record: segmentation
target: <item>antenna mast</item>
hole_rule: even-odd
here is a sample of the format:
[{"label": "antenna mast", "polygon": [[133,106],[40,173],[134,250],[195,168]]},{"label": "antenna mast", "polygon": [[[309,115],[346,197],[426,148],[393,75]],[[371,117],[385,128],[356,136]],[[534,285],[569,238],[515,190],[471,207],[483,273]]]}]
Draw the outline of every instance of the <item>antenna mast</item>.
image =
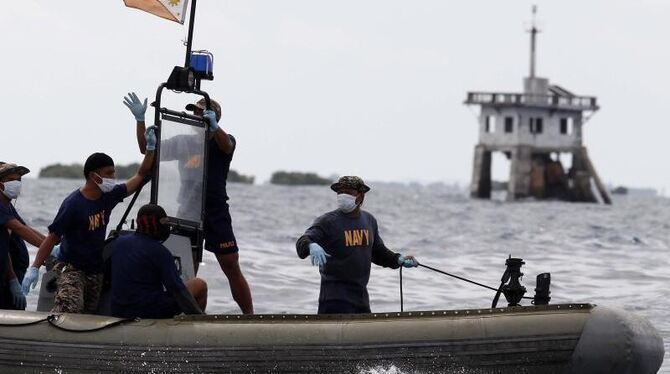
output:
[{"label": "antenna mast", "polygon": [[537,5],[533,5],[532,10],[532,21],[531,28],[528,32],[531,34],[530,57],[530,78],[535,78],[536,64],[536,35],[541,31],[537,27],[536,21]]}]

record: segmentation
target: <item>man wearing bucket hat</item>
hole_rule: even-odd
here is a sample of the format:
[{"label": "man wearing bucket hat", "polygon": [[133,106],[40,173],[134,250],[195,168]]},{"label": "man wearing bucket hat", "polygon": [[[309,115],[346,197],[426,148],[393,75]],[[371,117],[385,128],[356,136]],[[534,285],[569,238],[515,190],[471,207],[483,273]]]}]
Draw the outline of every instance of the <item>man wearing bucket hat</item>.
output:
[{"label": "man wearing bucket hat", "polygon": [[412,256],[406,256],[389,250],[379,235],[377,221],[371,214],[361,209],[365,195],[370,189],[361,178],[354,176],[344,176],[330,186],[337,195],[337,209],[318,217],[296,244],[298,256],[302,259],[310,256],[312,264],[319,267],[321,279],[318,314],[370,313],[369,299],[367,288],[372,263],[385,267],[396,269],[400,267],[417,267],[419,262]]},{"label": "man wearing bucket hat", "polygon": [[[197,102],[186,105],[185,109],[205,118],[209,124],[210,136],[208,146],[206,180],[206,201],[204,225],[205,249],[215,254],[221,268],[228,280],[233,298],[244,314],[254,314],[251,291],[239,265],[239,250],[232,226],[232,220],[227,202],[229,198],[226,190],[227,178],[233,156],[236,149],[236,140],[219,125],[222,113],[220,104],[210,99],[211,110],[207,110],[205,98]],[[161,161],[178,160],[180,164],[179,170],[181,179],[187,178],[193,160],[189,155],[189,149],[198,148],[188,144],[196,137],[176,136],[161,141]],[[139,134],[143,133],[147,100],[140,101],[135,93],[129,93],[123,101],[135,117],[137,124],[138,143],[141,153],[144,148],[143,141]],[[182,182],[179,196],[180,208],[189,206],[188,201],[193,192],[200,189],[196,186]],[[201,259],[195,259],[196,265]]]},{"label": "man wearing bucket hat", "polygon": [[0,162],[0,266],[4,275],[0,281],[0,309],[25,309],[26,300],[20,286],[29,263],[29,256],[25,241],[37,247],[41,244],[45,237],[35,229],[27,225],[18,213],[11,202],[20,196],[22,183],[22,176],[29,173],[28,168],[14,164]]}]

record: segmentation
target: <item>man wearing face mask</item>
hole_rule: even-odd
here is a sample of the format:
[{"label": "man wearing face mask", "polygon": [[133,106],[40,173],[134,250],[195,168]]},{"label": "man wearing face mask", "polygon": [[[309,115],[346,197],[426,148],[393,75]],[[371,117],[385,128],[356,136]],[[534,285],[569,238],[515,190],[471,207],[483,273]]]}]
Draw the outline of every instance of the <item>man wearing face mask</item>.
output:
[{"label": "man wearing face mask", "polygon": [[[206,101],[202,99],[195,103],[186,105],[185,109],[205,118],[209,125],[209,133],[206,178],[206,205],[204,215],[205,250],[213,252],[228,281],[232,296],[244,314],[254,314],[253,301],[249,285],[239,265],[239,250],[233,230],[231,214],[229,210],[227,190],[227,177],[237,144],[235,138],[226,132],[219,123],[222,114],[220,105],[214,100],[210,100],[211,110],[206,110]],[[195,205],[191,202],[194,191],[198,191],[203,187],[188,180],[195,167],[203,165],[200,158],[191,156],[192,149],[200,148],[192,143],[196,140],[201,141],[199,137],[183,135],[161,140],[161,161],[178,160],[181,184],[178,200],[180,205],[178,215],[189,216],[189,206]],[[129,93],[124,102],[136,119],[136,133],[141,134],[145,126],[145,114],[147,107],[147,100],[141,101],[135,93]],[[144,145],[141,137],[137,137],[140,152],[143,152]],[[196,270],[200,259],[195,259]]]},{"label": "man wearing face mask", "polygon": [[365,195],[370,189],[361,178],[354,176],[344,176],[330,187],[337,195],[337,209],[318,217],[304,235],[299,238],[296,244],[298,256],[303,259],[310,255],[312,264],[319,267],[321,279],[318,314],[370,313],[369,299],[367,288],[372,263],[397,270],[400,266],[415,267],[419,265],[414,257],[393,252],[387,248],[379,235],[377,221],[371,214],[361,209]]},{"label": "man wearing face mask", "polygon": [[0,162],[0,269],[6,269],[0,283],[0,309],[25,309],[26,301],[20,286],[29,263],[29,256],[26,246],[25,241],[37,247],[41,244],[45,236],[25,223],[12,204],[12,200],[16,200],[21,192],[22,176],[30,172],[27,168],[13,164]]},{"label": "man wearing face mask", "polygon": [[170,233],[166,212],[159,205],[147,204],[140,208],[137,217],[137,231],[133,234],[122,236],[115,241],[112,256],[112,267],[111,308],[113,316],[123,318],[171,318],[179,313],[192,314],[202,314],[207,302],[207,284],[200,278],[190,279],[184,283],[179,276],[172,254],[161,243],[169,237]]},{"label": "man wearing face mask", "polygon": [[56,282],[57,288],[55,295],[53,312],[86,313],[96,313],[102,284],[103,250],[107,225],[113,208],[126,197],[136,191],[142,185],[145,178],[150,172],[153,164],[156,139],[153,127],[146,130],[147,152],[136,174],[123,184],[117,184],[115,180],[115,171],[113,159],[104,153],[95,153],[88,157],[84,166],[85,185],[70,194],[63,202],[52,224],[48,227],[49,234],[40,246],[33,263],[26,273],[22,285],[24,293],[28,293],[30,287],[35,288],[39,277],[39,269],[52,251],[55,244],[61,241],[59,259],[54,268],[58,277]]}]

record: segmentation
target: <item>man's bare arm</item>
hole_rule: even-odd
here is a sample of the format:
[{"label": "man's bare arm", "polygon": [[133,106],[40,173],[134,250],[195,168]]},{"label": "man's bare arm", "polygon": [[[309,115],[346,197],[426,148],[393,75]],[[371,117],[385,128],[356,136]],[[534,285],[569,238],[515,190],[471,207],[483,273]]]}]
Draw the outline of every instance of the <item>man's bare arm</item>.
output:
[{"label": "man's bare arm", "polygon": [[136,130],[136,136],[138,144],[139,149],[142,154],[146,154],[146,140],[144,134],[145,134],[146,126],[144,121],[137,121]]},{"label": "man's bare arm", "polygon": [[145,152],[145,156],[139,168],[135,175],[128,180],[125,184],[126,185],[127,195],[133,194],[142,184],[145,178],[151,171],[153,165],[155,153],[153,150]]},{"label": "man's bare arm", "polygon": [[36,247],[39,247],[42,243],[45,237],[37,231],[22,223],[18,219],[13,219],[7,222],[6,227],[18,235],[24,240]]},{"label": "man's bare arm", "polygon": [[[46,236],[37,230],[30,226],[28,226],[33,232],[36,235],[40,238],[40,244],[46,237]],[[37,245],[36,247],[38,247]]]},{"label": "man's bare arm", "polygon": [[43,264],[46,259],[51,253],[55,245],[60,241],[60,237],[54,233],[49,233],[49,234],[42,243],[39,247],[38,251],[32,265],[33,266],[39,269]]},{"label": "man's bare arm", "polygon": [[234,146],[228,134],[220,127],[213,132],[214,138],[220,150],[226,154],[230,154],[234,151]]}]

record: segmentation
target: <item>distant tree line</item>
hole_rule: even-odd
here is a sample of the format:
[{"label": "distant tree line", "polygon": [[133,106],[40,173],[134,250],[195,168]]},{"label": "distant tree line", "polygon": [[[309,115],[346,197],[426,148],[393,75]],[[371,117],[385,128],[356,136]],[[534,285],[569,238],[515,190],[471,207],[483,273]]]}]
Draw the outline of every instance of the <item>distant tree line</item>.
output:
[{"label": "distant tree line", "polygon": [[278,171],[273,173],[270,180],[270,184],[285,185],[327,185],[331,183],[330,179],[321,177],[315,173],[290,172],[284,171]]},{"label": "distant tree line", "polygon": [[[81,179],[84,177],[83,172],[84,168],[82,164],[76,163],[67,165],[58,163],[56,164],[49,165],[41,169],[39,173],[39,178],[54,178],[77,179]],[[128,165],[115,165],[116,179],[121,180],[126,180],[132,177],[136,172],[139,167],[139,163],[132,163]],[[236,171],[231,169],[228,175],[228,181],[249,184],[253,184],[256,177],[241,174]]]}]

